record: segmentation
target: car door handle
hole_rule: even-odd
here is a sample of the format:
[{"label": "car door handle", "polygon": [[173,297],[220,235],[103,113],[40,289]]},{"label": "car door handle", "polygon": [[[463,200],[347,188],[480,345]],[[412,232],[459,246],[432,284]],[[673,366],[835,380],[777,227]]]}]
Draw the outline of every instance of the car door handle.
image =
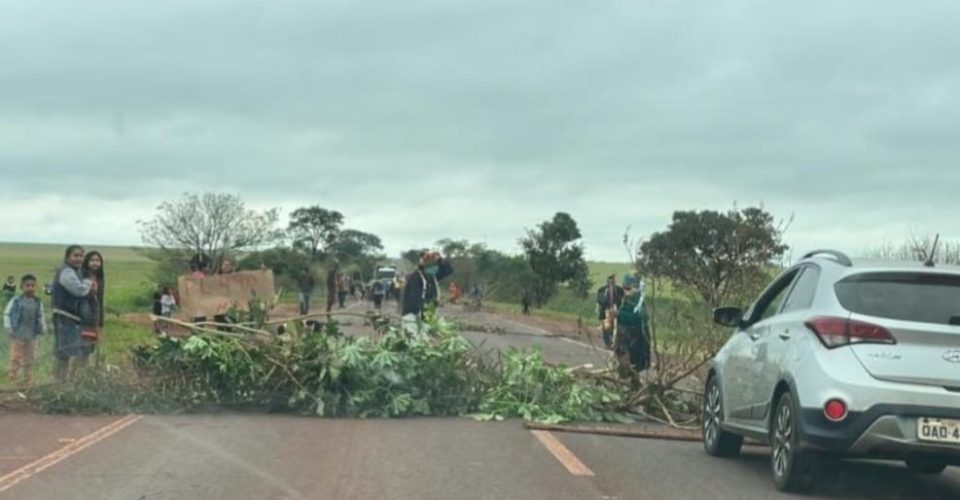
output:
[{"label": "car door handle", "polygon": [[750,339],[754,341],[758,340],[759,339],[761,335],[758,333],[750,333],[749,336]]},{"label": "car door handle", "polygon": [[785,340],[791,338],[791,334],[789,329],[787,329],[779,333],[780,338]]}]

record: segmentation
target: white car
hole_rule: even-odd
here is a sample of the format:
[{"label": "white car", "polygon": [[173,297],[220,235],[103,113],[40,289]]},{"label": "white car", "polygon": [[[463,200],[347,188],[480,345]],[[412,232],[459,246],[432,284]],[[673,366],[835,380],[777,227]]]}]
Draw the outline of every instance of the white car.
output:
[{"label": "white car", "polygon": [[732,456],[738,454],[745,436],[771,445],[771,466],[777,488],[799,492],[813,486],[821,456],[903,460],[910,469],[920,473],[940,473],[949,465],[960,465],[960,269],[919,263],[879,264],[855,263],[838,251],[812,252],[773,281],[747,311],[731,307],[714,310],[714,320],[736,330],[711,364],[705,390],[703,428],[704,447],[711,456]]}]

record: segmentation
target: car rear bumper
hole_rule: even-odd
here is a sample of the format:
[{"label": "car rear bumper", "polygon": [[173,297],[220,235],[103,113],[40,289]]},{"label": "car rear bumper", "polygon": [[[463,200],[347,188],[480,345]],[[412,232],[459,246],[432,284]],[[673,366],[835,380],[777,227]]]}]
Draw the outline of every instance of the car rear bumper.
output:
[{"label": "car rear bumper", "polygon": [[955,465],[960,465],[960,445],[932,443],[917,440],[917,420],[922,417],[947,418],[960,420],[960,408],[950,408],[907,405],[892,405],[880,404],[862,412],[851,412],[843,422],[835,423],[827,420],[820,409],[801,409],[800,439],[804,447],[834,454],[867,458],[900,459],[919,455],[940,457]]}]

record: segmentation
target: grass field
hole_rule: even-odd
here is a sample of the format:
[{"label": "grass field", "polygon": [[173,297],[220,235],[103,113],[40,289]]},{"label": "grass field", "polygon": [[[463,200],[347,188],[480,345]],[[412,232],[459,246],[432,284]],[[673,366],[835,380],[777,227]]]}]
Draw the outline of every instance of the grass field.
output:
[{"label": "grass field", "polygon": [[[8,243],[0,243],[0,276],[4,279],[11,274],[19,281],[20,276],[29,272],[37,276],[41,284],[52,281],[54,271],[63,261],[64,245]],[[90,246],[87,250],[98,250],[104,258],[108,294],[113,289],[122,290],[129,287],[142,285],[154,265],[153,262],[139,254],[132,247]]]}]

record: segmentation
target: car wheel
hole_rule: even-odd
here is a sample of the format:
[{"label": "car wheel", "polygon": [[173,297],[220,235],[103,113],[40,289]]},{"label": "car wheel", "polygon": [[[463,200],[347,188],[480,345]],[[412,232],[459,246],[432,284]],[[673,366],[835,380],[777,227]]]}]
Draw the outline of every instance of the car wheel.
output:
[{"label": "car wheel", "polygon": [[905,462],[908,468],[913,472],[923,474],[940,474],[946,469],[947,465],[944,461],[930,458],[908,458]]},{"label": "car wheel", "polygon": [[777,488],[782,491],[803,492],[810,490],[813,486],[816,478],[816,456],[811,452],[801,449],[799,442],[797,415],[791,394],[786,392],[778,399],[770,430],[771,458],[772,471]]},{"label": "car wheel", "polygon": [[730,457],[738,455],[742,449],[743,437],[726,431],[721,428],[722,416],[722,395],[719,384],[715,377],[711,377],[706,386],[703,409],[703,421],[702,432],[705,451],[711,456]]}]

